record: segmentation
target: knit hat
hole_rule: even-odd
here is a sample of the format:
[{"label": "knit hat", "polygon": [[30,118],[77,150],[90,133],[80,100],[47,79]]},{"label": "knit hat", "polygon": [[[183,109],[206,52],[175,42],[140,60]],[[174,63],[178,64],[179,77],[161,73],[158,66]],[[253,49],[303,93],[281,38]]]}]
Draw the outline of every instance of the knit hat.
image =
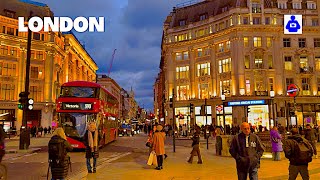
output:
[{"label": "knit hat", "polygon": [[158,130],[156,131],[160,131],[164,128],[160,125],[158,125],[156,129]]}]

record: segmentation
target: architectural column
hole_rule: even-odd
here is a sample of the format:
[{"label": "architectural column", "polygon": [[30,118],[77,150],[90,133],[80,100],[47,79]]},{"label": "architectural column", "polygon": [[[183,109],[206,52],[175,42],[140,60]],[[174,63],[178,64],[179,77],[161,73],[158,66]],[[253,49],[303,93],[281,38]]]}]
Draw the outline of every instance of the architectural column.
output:
[{"label": "architectural column", "polygon": [[210,50],[210,64],[211,68],[210,66],[211,81],[212,85],[210,90],[209,91],[211,92],[211,96],[215,96],[214,97],[218,95],[218,91],[217,80],[218,71],[215,71],[218,69],[215,55],[215,46],[213,41],[212,41],[209,46]]},{"label": "architectural column", "polygon": [[[240,93],[239,94],[240,87],[243,88],[245,87],[245,73],[244,56],[242,48],[243,49],[244,49],[243,44],[243,38],[242,40],[238,37],[233,37],[230,39],[231,47],[231,81],[232,79],[231,90],[232,92],[229,93],[232,95],[239,95]],[[240,51],[237,50],[239,49]]]},{"label": "architectural column", "polygon": [[197,69],[195,62],[195,57],[194,52],[195,50],[191,47],[188,48],[189,58],[190,63],[189,66],[189,71],[190,75],[189,79],[190,85],[190,95],[191,99],[195,98],[196,97],[196,93],[195,80],[196,75],[195,73],[197,72],[196,67]]},{"label": "architectural column", "polygon": [[[274,46],[272,55],[273,57],[273,66],[275,70],[274,87],[275,93],[281,95],[286,94],[286,87],[282,87],[285,83],[286,77],[285,79],[284,68],[284,61],[282,60],[283,56],[283,54],[278,50],[282,48],[281,47],[280,45],[282,45],[281,39],[277,37],[273,37],[272,39],[273,39],[272,45]],[[293,67],[295,67],[294,65]]]}]

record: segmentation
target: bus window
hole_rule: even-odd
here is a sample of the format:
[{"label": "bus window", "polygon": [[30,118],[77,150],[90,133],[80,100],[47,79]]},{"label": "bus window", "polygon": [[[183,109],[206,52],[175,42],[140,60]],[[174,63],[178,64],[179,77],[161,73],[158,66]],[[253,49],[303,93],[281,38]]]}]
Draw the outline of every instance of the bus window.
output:
[{"label": "bus window", "polygon": [[97,88],[91,87],[72,87],[64,86],[66,87],[61,87],[61,92],[60,97],[84,97],[88,98],[89,97],[96,98],[99,93],[97,93]]}]

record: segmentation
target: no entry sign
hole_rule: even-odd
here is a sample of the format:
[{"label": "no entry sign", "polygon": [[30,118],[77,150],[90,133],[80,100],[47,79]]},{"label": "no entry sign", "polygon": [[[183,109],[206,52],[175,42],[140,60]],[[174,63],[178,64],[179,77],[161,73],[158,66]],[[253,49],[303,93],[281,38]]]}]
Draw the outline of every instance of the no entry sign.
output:
[{"label": "no entry sign", "polygon": [[293,84],[291,84],[288,86],[287,93],[288,93],[290,97],[296,97],[298,94],[299,89],[298,89],[297,85]]}]

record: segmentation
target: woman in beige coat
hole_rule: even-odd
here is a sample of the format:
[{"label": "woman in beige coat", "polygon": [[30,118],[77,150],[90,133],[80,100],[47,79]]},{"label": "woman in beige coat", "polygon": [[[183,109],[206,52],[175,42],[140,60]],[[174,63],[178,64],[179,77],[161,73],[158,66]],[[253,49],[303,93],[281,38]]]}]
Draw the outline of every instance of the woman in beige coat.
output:
[{"label": "woman in beige coat", "polygon": [[164,128],[160,125],[158,125],[156,129],[156,131],[153,136],[152,149],[156,153],[157,157],[158,168],[157,166],[156,169],[159,170],[163,169],[162,165],[163,163],[163,156],[165,153],[164,143],[165,139],[165,133],[160,131]]}]

